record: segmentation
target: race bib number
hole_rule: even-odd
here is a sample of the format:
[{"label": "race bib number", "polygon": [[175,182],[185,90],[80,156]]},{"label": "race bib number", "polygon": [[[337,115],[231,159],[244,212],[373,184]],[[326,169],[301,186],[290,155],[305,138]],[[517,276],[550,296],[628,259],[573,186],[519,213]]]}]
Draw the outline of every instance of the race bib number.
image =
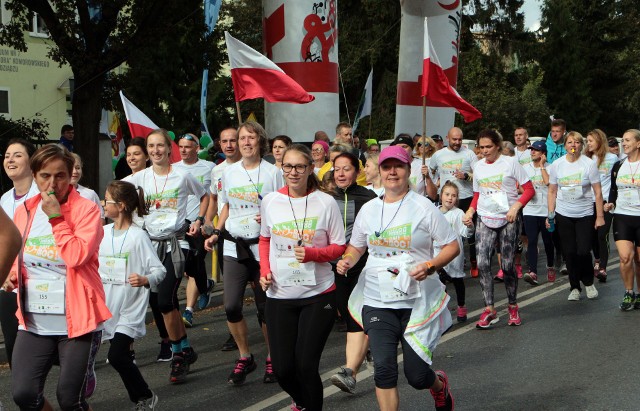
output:
[{"label": "race bib number", "polygon": [[116,284],[121,285],[126,283],[127,263],[127,258],[122,258],[110,256],[99,256],[99,268],[98,270],[103,284]]},{"label": "race bib number", "polygon": [[561,200],[569,202],[578,200],[584,198],[582,186],[580,185],[569,186],[561,187],[559,193],[561,194],[560,197]]},{"label": "race bib number", "polygon": [[294,258],[277,258],[277,283],[284,286],[290,286],[307,285],[312,286],[316,285],[316,281],[314,267],[314,263],[300,263]]},{"label": "race bib number", "polygon": [[256,215],[251,214],[247,215],[238,217],[229,217],[226,222],[226,228],[232,236],[236,237],[240,237],[245,239],[249,239],[258,238],[260,231],[260,224],[255,220]]},{"label": "race bib number", "polygon": [[166,209],[159,209],[154,212],[151,218],[146,220],[146,226],[150,231],[155,232],[162,232],[165,230],[172,230],[176,227],[177,217],[177,210],[164,208]]},{"label": "race bib number", "polygon": [[42,280],[28,279],[26,282],[26,311],[32,313],[55,314],[65,314],[65,280]]},{"label": "race bib number", "polygon": [[640,206],[640,191],[636,188],[627,188],[619,190],[618,195],[617,204],[624,207],[635,206]]},{"label": "race bib number", "polygon": [[378,278],[381,301],[386,302],[394,302],[399,301],[412,300],[421,296],[420,288],[417,281],[411,280],[409,288],[406,293],[394,288],[394,281],[402,268],[398,268],[392,271],[398,270],[398,273],[391,272],[386,268],[378,268]]},{"label": "race bib number", "polygon": [[504,214],[508,212],[509,208],[508,198],[506,193],[501,191],[497,191],[490,194],[479,196],[482,200],[482,207],[487,211],[493,214]]}]

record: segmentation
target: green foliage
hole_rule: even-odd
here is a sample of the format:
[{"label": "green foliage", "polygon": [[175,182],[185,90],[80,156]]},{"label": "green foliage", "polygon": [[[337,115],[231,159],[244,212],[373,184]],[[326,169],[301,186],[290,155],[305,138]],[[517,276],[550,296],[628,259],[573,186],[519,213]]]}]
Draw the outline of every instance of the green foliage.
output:
[{"label": "green foliage", "polygon": [[44,120],[37,117],[30,119],[21,118],[16,120],[8,119],[0,115],[0,147],[6,147],[6,142],[14,138],[21,138],[34,141],[36,142],[48,140],[49,132],[49,124]]}]

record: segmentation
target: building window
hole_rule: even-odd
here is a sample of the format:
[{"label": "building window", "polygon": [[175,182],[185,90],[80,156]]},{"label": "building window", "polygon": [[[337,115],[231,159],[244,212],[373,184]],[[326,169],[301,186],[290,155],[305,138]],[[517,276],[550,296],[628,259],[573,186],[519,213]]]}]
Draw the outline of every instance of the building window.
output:
[{"label": "building window", "polygon": [[34,13],[31,20],[29,29],[30,33],[29,34],[33,37],[49,37],[49,33],[43,20],[38,14]]},{"label": "building window", "polygon": [[9,96],[9,89],[5,88],[0,88],[0,116],[4,116],[8,118],[10,117]]}]

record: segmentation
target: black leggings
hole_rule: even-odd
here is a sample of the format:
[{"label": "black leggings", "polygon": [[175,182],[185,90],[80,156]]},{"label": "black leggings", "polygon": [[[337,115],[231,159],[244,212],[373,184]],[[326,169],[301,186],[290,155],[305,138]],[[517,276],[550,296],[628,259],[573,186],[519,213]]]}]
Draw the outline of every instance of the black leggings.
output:
[{"label": "black leggings", "polygon": [[[600,268],[606,270],[608,262],[610,250],[609,233],[613,219],[613,214],[610,212],[604,212],[604,218],[605,222],[604,226],[599,227],[593,235],[592,248],[594,258],[599,260]],[[595,204],[594,202],[594,216],[596,215]]]},{"label": "black leggings", "polygon": [[375,372],[374,376],[375,386],[382,389],[396,388],[398,377],[397,351],[398,341],[402,346],[404,361],[404,371],[408,382],[413,388],[421,390],[429,388],[434,384],[436,376],[430,366],[419,357],[404,338],[403,334],[410,319],[412,309],[395,309],[370,307],[365,305],[362,311],[362,316],[364,331],[368,336],[371,353],[375,361]]},{"label": "black leggings", "polygon": [[[169,336],[164,321],[163,315],[175,310],[179,310],[179,301],[177,293],[182,279],[182,269],[179,277],[176,276],[170,251],[163,260],[163,265],[166,270],[166,274],[164,278],[157,286],[158,292],[150,292],[149,301],[157,328],[162,339],[167,339]],[[188,256],[189,250],[182,249],[183,255]]]},{"label": "black leggings", "polygon": [[189,277],[194,278],[199,294],[205,294],[208,288],[207,275],[205,262],[205,258],[207,253],[204,247],[204,238],[199,231],[195,236],[185,236],[186,239],[190,247],[189,253],[186,257],[185,262],[185,272]]},{"label": "black leggings", "polygon": [[235,258],[224,256],[224,269],[223,296],[225,311],[227,317],[227,321],[231,323],[237,323],[243,320],[244,293],[249,282],[253,283],[252,287],[255,299],[259,324],[262,325],[264,321],[266,295],[259,283],[260,275],[259,262],[249,259],[239,261]]},{"label": "black leggings", "polygon": [[130,355],[130,346],[134,339],[122,333],[116,333],[110,341],[110,346],[108,354],[108,359],[110,364],[119,374],[129,395],[130,400],[135,403],[141,400],[151,398],[153,395],[148,386]]},{"label": "black leggings", "polygon": [[554,245],[551,233],[545,227],[546,217],[536,216],[530,216],[526,215],[524,218],[524,225],[529,244],[527,252],[529,271],[537,274],[538,250],[537,246],[538,242],[538,235],[541,234],[547,259],[547,267],[554,267]]},{"label": "black leggings", "polygon": [[271,356],[274,372],[282,389],[290,395],[298,407],[308,410],[321,410],[323,405],[323,384],[319,372],[319,363],[325,344],[333,326],[335,311],[335,292],[330,292],[303,299],[283,299],[267,298],[266,309],[267,328],[271,351]]},{"label": "black leggings", "polygon": [[562,244],[563,252],[567,267],[571,289],[577,289],[581,291],[580,282],[587,286],[593,285],[594,279],[594,275],[590,251],[591,251],[594,222],[594,215],[578,218],[566,217],[556,213],[556,221],[558,233]]},{"label": "black leggings", "polygon": [[456,294],[457,304],[460,308],[461,307],[465,306],[465,301],[466,293],[464,281],[464,278],[452,278],[451,281],[454,286],[454,287]]},{"label": "black leggings", "polygon": [[65,336],[42,336],[20,329],[17,336],[13,359],[20,366],[12,368],[12,395],[15,403],[23,410],[41,410],[44,404],[44,396],[43,392],[47,376],[53,364],[55,356],[59,354],[60,366],[60,373],[58,381],[56,394],[59,406],[63,411],[70,410],[88,410],[89,406],[85,399],[85,387],[90,354],[94,340],[94,331],[75,338],[69,338]]},{"label": "black leggings", "polygon": [[347,332],[363,332],[362,328],[351,316],[348,310],[348,301],[350,296],[358,281],[360,273],[355,273],[349,272],[347,276],[338,274],[335,271],[335,267],[333,267],[335,276],[336,294],[336,306],[340,314],[346,325]]},{"label": "black leggings", "polygon": [[0,324],[4,339],[6,354],[10,367],[12,363],[12,354],[18,330],[18,321],[15,314],[17,310],[17,294],[12,292],[7,292],[3,290],[0,290]]},{"label": "black leggings", "polygon": [[[475,242],[476,244],[476,239],[474,234],[472,233],[467,239],[469,247],[469,254],[470,262],[476,262],[477,260]],[[466,212],[469,208],[471,204],[473,197],[469,197],[464,199],[459,199],[458,206],[462,211]],[[474,213],[473,219],[474,227],[478,226],[477,225],[477,213]]]}]

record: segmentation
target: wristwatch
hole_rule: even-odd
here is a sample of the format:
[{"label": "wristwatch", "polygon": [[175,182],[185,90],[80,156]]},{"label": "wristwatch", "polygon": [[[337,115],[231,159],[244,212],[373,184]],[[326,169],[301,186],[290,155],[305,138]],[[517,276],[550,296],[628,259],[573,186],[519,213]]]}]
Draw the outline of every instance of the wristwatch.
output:
[{"label": "wristwatch", "polygon": [[436,272],[436,268],[431,262],[427,261],[425,264],[427,265],[427,275],[431,275],[435,273]]},{"label": "wristwatch", "polygon": [[219,229],[215,229],[215,228],[211,231],[212,235],[220,236],[221,232]]},{"label": "wristwatch", "polygon": [[200,221],[203,225],[204,223],[204,216],[198,216],[196,219],[196,221]]}]

